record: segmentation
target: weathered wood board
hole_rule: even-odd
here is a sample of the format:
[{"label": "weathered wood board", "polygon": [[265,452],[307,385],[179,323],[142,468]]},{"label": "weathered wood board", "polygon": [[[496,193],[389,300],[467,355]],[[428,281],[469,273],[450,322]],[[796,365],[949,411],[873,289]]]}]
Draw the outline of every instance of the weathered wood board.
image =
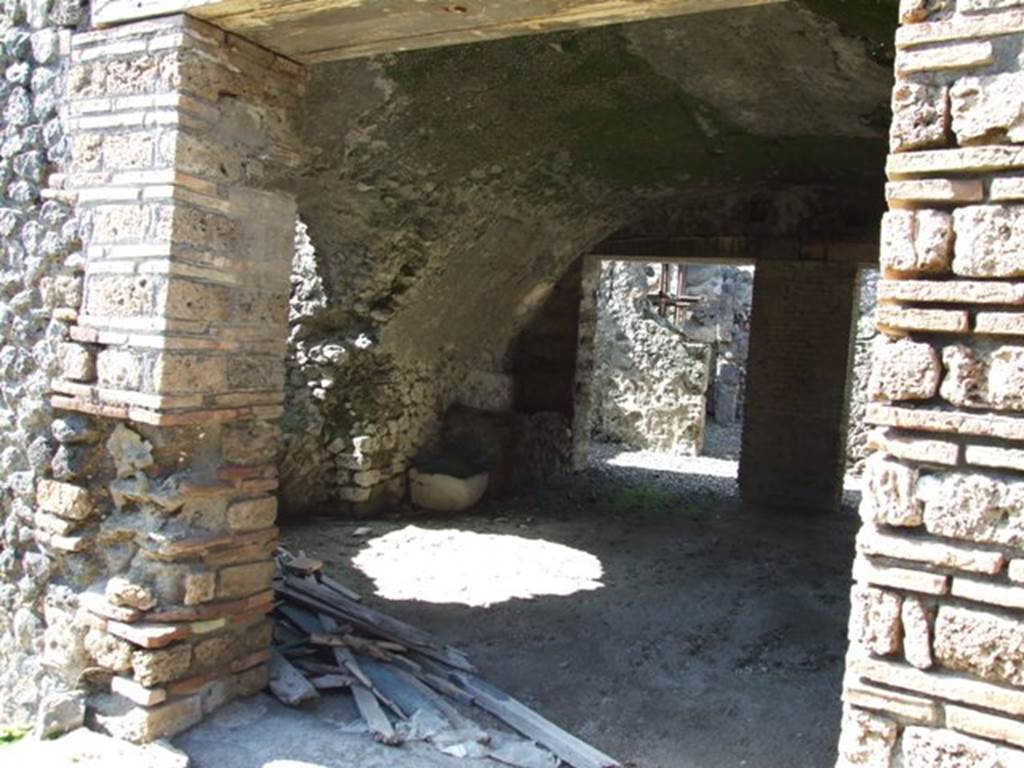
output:
[{"label": "weathered wood board", "polygon": [[97,0],[93,4],[93,23],[98,26],[185,12],[302,63],[314,63],[424,48],[454,45],[508,37],[705,12],[727,10],[784,1],[780,0]]}]

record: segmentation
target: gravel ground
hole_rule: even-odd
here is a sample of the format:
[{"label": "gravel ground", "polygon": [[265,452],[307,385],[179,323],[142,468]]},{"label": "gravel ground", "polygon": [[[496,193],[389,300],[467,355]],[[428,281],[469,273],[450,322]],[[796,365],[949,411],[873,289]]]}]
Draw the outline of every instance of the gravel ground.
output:
[{"label": "gravel ground", "polygon": [[[438,517],[410,516],[354,521],[320,518],[281,531],[286,546],[324,560],[328,572],[342,577],[365,595],[368,601],[467,650],[486,678],[574,733],[630,765],[646,768],[820,768],[834,764],[854,533],[856,492],[851,490],[842,513],[822,517],[788,516],[744,508],[736,496],[736,462],[714,457],[681,459],[596,445],[586,470],[550,485],[507,498],[486,500],[467,515]],[[358,735],[332,736],[339,723],[330,705],[302,713],[302,719],[265,703],[246,729],[230,732],[205,723],[177,742],[192,754],[196,768],[224,768],[228,744],[274,744],[273,758],[302,760],[333,768],[409,768],[443,764],[420,747],[384,750]]]}]

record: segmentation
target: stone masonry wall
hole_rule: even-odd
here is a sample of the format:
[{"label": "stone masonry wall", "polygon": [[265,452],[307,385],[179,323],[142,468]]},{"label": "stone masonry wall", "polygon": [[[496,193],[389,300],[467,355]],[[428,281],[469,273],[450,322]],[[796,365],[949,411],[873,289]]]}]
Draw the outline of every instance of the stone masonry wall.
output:
[{"label": "stone masonry wall", "polygon": [[708,264],[691,264],[687,266],[684,290],[685,295],[699,297],[700,301],[687,316],[683,328],[684,334],[693,341],[704,342],[712,346],[708,417],[721,426],[728,426],[742,420],[746,374],[746,363],[749,347],[751,313],[753,301],[753,269],[749,267],[724,266]]},{"label": "stone masonry wall", "polygon": [[[665,351],[646,343],[646,333],[658,333],[662,325],[630,299],[641,294],[644,283],[649,293],[657,290],[656,263],[624,262],[604,263],[601,288],[597,293],[599,326],[595,354],[594,431],[597,437],[642,447],[659,446],[657,450],[671,450],[677,439],[683,443],[675,449],[687,455],[701,452],[704,418],[724,427],[742,421],[753,296],[753,268],[690,263],[686,270],[685,294],[702,298],[702,302],[686,313],[674,344],[698,343],[711,345],[706,417],[691,407],[662,407],[656,416],[646,417],[630,408],[638,403],[655,404],[673,389],[672,381],[694,375],[680,372],[678,365],[658,363]],[[871,453],[867,440],[871,427],[865,422],[872,347],[879,334],[875,322],[877,270],[865,268],[859,271],[853,349],[848,383],[846,455],[846,469],[860,475],[865,458]],[[700,367],[700,356],[690,356],[682,367]],[[664,417],[671,410],[678,418]]]},{"label": "stone masonry wall", "polygon": [[883,220],[878,325],[885,338],[875,349],[868,420],[878,426],[867,466],[862,529],[857,542],[840,766],[990,768],[1024,765],[1024,348],[1024,120],[1024,3],[1019,0],[904,0],[901,10],[888,189],[889,211]]},{"label": "stone masonry wall", "polygon": [[703,447],[710,351],[706,343],[688,343],[681,330],[656,314],[650,306],[649,264],[641,262],[605,261],[601,266],[593,375],[593,433],[597,438],[634,447],[681,455],[698,455]]},{"label": "stone masonry wall", "polygon": [[72,157],[66,174],[49,176],[52,194],[74,201],[85,258],[70,262],[85,274],[82,290],[62,296],[52,314],[73,322],[58,350],[58,374],[52,384],[56,454],[35,485],[34,538],[65,601],[53,609],[47,604],[44,662],[55,679],[88,692],[88,721],[121,737],[140,741],[176,733],[230,699],[263,688],[267,672],[276,512],[278,419],[282,411],[289,274],[295,227],[295,198],[274,190],[301,160],[291,126],[305,81],[301,67],[184,16],[169,18],[73,36],[64,113]]},{"label": "stone masonry wall", "polygon": [[[72,315],[54,309],[76,305],[82,288],[82,262],[76,220],[66,198],[47,189],[49,177],[66,169],[70,153],[59,111],[66,73],[69,33],[82,19],[77,2],[6,2],[0,13],[0,176],[0,526],[0,722],[29,723],[43,698],[55,704],[61,697],[61,682],[46,673],[45,646],[65,640],[61,619],[70,594],[64,586],[49,584],[55,565],[35,544],[33,533],[35,483],[48,472],[55,448],[50,428],[52,413],[46,398]],[[44,614],[51,622],[44,632]]]},{"label": "stone masonry wall", "polygon": [[857,314],[855,321],[848,400],[846,463],[848,471],[856,475],[862,474],[865,459],[870,455],[869,438],[871,427],[866,421],[866,412],[870,401],[868,389],[871,369],[871,352],[879,336],[876,322],[878,271],[874,269],[862,269],[858,275],[857,296]]}]

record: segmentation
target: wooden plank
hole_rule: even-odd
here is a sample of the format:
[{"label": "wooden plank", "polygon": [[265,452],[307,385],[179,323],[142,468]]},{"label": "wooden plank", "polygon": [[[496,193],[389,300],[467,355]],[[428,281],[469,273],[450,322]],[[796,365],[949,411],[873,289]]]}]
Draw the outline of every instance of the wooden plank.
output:
[{"label": "wooden plank", "polygon": [[282,603],[275,608],[275,611],[281,614],[293,625],[307,635],[312,635],[322,632],[323,628],[321,623],[313,612],[298,606],[285,603]]},{"label": "wooden plank", "polygon": [[351,688],[357,707],[374,737],[379,742],[390,745],[399,745],[401,741],[386,714],[381,707],[374,693],[357,681]]},{"label": "wooden plank", "polygon": [[333,674],[325,674],[309,678],[309,682],[318,690],[336,690],[349,688],[355,684],[355,680],[351,675]]},{"label": "wooden plank", "polygon": [[505,693],[472,675],[459,673],[454,675],[465,690],[473,696],[476,704],[532,740],[548,748],[561,759],[575,768],[621,768],[618,762],[555,725]]},{"label": "wooden plank", "polygon": [[449,647],[442,648],[441,643],[425,632],[384,614],[336,595],[331,595],[329,600],[322,597],[322,587],[315,588],[305,582],[288,578],[284,585],[277,588],[280,594],[305,606],[341,621],[350,622],[362,631],[398,643],[464,671],[471,672],[477,671],[462,651]]},{"label": "wooden plank", "polygon": [[453,705],[446,699],[411,673],[401,669],[395,669],[394,673],[431,702],[456,729],[467,733],[469,738],[482,744],[487,744],[490,740],[490,735],[472,720],[466,717]]},{"label": "wooden plank", "polygon": [[321,572],[317,574],[317,580],[321,585],[330,589],[347,598],[356,602],[362,602],[362,597],[360,594],[341,583],[331,578]]},{"label": "wooden plank", "polygon": [[379,700],[382,695],[395,704],[408,714],[404,719],[408,719],[418,710],[423,709],[429,711],[433,716],[445,720],[444,715],[433,703],[431,699],[422,695],[419,688],[408,685],[405,679],[398,674],[401,671],[388,664],[364,658],[361,662],[365,674],[369,676],[374,684],[374,691]]},{"label": "wooden plank", "polygon": [[317,691],[296,668],[279,653],[273,651],[269,666],[269,687],[272,693],[283,703],[290,706],[296,706],[306,701],[319,698]]},{"label": "wooden plank", "polygon": [[[332,646],[331,651],[339,666],[348,671],[355,679],[358,684],[372,693],[378,699],[403,719],[407,717],[406,713],[397,705],[376,688],[372,680],[365,672],[351,650],[347,647]],[[319,618],[328,632],[337,631],[338,625],[331,617],[321,614]],[[387,733],[378,734],[380,739],[385,740],[389,738]]]},{"label": "wooden plank", "polygon": [[303,554],[286,558],[279,558],[279,562],[286,571],[290,573],[302,576],[313,574],[321,570],[323,566],[322,561],[307,557]]},{"label": "wooden plank", "polygon": [[452,2],[425,3],[420,0],[395,0],[385,3],[363,0],[94,0],[93,24],[103,26],[185,11],[297,61],[313,63],[424,48],[453,45],[561,30],[741,8],[778,2],[783,0],[554,0],[459,0]]},{"label": "wooden plank", "polygon": [[728,263],[749,264],[772,255],[794,259],[799,257],[800,244],[796,239],[783,237],[668,237],[653,237],[616,238],[603,241],[590,250],[593,255],[621,260],[709,261],[716,263]]}]

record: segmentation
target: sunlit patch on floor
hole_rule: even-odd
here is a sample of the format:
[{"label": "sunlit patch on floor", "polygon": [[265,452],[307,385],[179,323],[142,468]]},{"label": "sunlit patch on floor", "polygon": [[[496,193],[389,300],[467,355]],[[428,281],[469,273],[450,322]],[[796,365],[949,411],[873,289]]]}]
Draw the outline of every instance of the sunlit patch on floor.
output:
[{"label": "sunlit patch on floor", "polygon": [[598,558],[586,552],[553,542],[510,535],[482,534],[454,529],[432,530],[409,526],[372,540],[353,560],[353,564],[375,582],[377,594],[387,599],[460,604],[476,607],[483,607],[510,600],[546,596],[563,596],[602,588],[603,566]]},{"label": "sunlit patch on floor", "polygon": [[619,467],[627,467],[682,474],[720,477],[724,478],[735,479],[738,473],[738,461],[701,456],[697,457],[683,457],[647,451],[626,450],[618,452],[606,460],[607,465]]}]

